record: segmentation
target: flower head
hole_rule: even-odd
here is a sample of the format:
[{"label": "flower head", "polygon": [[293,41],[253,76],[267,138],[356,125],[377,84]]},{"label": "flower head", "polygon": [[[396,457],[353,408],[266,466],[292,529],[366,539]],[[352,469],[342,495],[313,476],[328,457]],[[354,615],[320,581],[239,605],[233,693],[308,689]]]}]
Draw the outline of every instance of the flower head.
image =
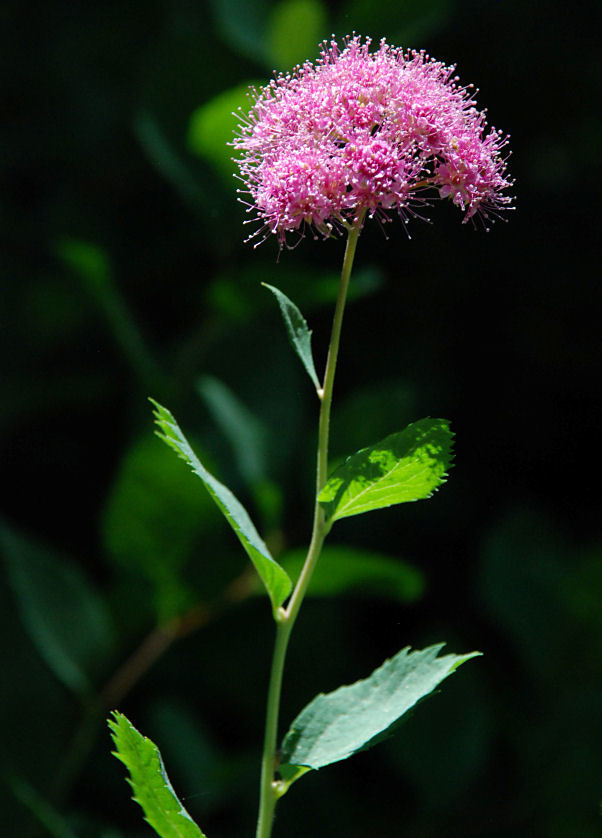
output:
[{"label": "flower head", "polygon": [[323,45],[320,59],[314,64],[308,62],[286,75],[280,74],[264,88],[253,91],[254,101],[248,115],[243,118],[233,145],[240,154],[237,163],[251,201],[247,202],[261,224],[253,236],[274,233],[282,244],[288,232],[303,232],[307,225],[326,237],[371,216],[387,221],[394,210],[405,220],[432,197],[448,198],[464,212],[464,220],[480,218],[485,226],[512,202],[505,190],[513,184],[506,174],[506,160],[502,153],[509,140],[499,131],[487,128],[484,113],[477,110],[470,87],[461,87],[453,66],[446,66],[422,52],[404,52],[382,41],[375,52],[370,52],[371,40],[352,36],[339,48],[335,40]]}]

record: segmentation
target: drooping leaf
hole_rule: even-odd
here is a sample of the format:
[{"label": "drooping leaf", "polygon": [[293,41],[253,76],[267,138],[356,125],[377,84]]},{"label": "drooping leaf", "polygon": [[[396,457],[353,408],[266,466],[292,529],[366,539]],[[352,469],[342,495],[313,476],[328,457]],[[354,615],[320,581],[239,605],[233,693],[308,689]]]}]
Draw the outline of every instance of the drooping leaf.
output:
[{"label": "drooping leaf", "polygon": [[229,442],[241,473],[249,485],[253,486],[265,477],[267,465],[268,430],[256,417],[231,391],[223,382],[211,376],[204,375],[197,382],[197,390],[207,406]]},{"label": "drooping leaf", "polygon": [[315,368],[311,346],[311,333],[303,316],[297,307],[282,291],[266,283],[262,284],[276,296],[285,323],[291,344],[301,360],[317,390],[321,388]]},{"label": "drooping leaf", "polygon": [[131,775],[129,781],[134,793],[133,799],[143,808],[145,818],[161,838],[206,838],[179,801],[167,776],[159,750],[153,742],[141,734],[124,715],[115,710],[108,722],[116,749],[113,753],[126,767]]},{"label": "drooping leaf", "polygon": [[427,498],[444,482],[451,464],[453,436],[447,420],[426,418],[411,424],[402,431],[391,435],[375,445],[361,450],[351,456],[331,475],[319,496],[319,500],[325,511],[327,520],[331,521],[396,504]]},{"label": "drooping leaf", "polygon": [[424,650],[411,652],[406,648],[380,666],[369,677],[349,686],[344,686],[328,694],[319,694],[295,719],[282,743],[281,772],[285,779],[291,781],[300,776],[299,768],[317,769],[346,758],[377,743],[398,720],[463,663],[481,653],[475,652],[459,656],[451,654],[437,657],[444,644],[437,644]]},{"label": "drooping leaf", "polygon": [[209,493],[228,521],[254,565],[266,588],[275,612],[289,594],[292,586],[289,576],[272,557],[268,549],[257,532],[247,512],[229,489],[222,484],[205,469],[196,456],[173,416],[167,409],[151,399],[155,409],[156,423],[159,429],[157,435],[182,458],[202,481]]},{"label": "drooping leaf", "polygon": [[91,690],[94,679],[106,663],[113,649],[114,631],[109,614],[100,596],[78,566],[71,561],[28,541],[3,525],[0,529],[0,544],[8,567],[8,577],[16,597],[23,624],[41,656],[59,679],[68,687],[78,693],[85,693]]},{"label": "drooping leaf", "polygon": [[[326,545],[323,549],[312,576],[307,593],[308,596],[324,597],[357,592],[364,594],[385,597],[408,603],[417,600],[423,593],[425,582],[423,574],[418,570],[403,560],[365,550],[336,545],[332,546]],[[281,557],[280,561],[292,579],[298,578],[305,559],[305,550],[295,550]]]}]

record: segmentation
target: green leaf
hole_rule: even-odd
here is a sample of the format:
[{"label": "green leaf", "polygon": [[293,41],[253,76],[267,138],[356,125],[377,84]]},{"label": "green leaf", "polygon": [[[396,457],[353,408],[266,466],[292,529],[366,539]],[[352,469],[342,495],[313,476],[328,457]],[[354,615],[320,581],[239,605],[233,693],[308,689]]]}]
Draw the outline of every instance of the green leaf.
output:
[{"label": "green leaf", "polygon": [[182,458],[202,481],[213,499],[228,521],[254,565],[266,588],[271,600],[274,613],[290,593],[292,585],[288,575],[272,557],[267,547],[260,537],[246,511],[230,490],[213,477],[200,463],[171,413],[155,401],[151,399],[158,428],[157,435]]},{"label": "green leaf", "polygon": [[232,160],[232,150],[230,146],[237,125],[242,118],[236,114],[240,111],[247,113],[252,103],[248,93],[253,85],[262,86],[265,82],[250,82],[221,92],[213,98],[194,110],[191,116],[187,136],[187,145],[192,152],[202,157],[214,167],[219,174],[227,178],[228,184],[231,184],[234,173],[238,170],[236,164]]},{"label": "green leaf", "polygon": [[129,781],[134,793],[133,799],[142,807],[147,821],[161,838],[205,838],[204,834],[191,818],[178,799],[167,776],[159,750],[153,742],[139,733],[124,715],[114,711],[108,722],[116,749],[113,753],[126,767],[130,773]]},{"label": "green leaf", "polygon": [[398,720],[463,663],[481,653],[475,652],[460,656],[451,654],[437,657],[444,644],[437,644],[424,650],[411,652],[406,648],[387,661],[367,678],[349,686],[344,686],[328,694],[319,694],[295,719],[283,741],[281,764],[283,777],[291,782],[300,775],[298,768],[317,769],[346,758],[377,743]]},{"label": "green leaf", "polygon": [[287,69],[310,58],[315,54],[317,45],[328,35],[328,23],[325,8],[320,0],[283,0],[273,6],[268,24],[267,39],[269,54],[277,69]]},{"label": "green leaf", "polygon": [[297,307],[285,294],[275,287],[265,283],[261,283],[276,296],[287,330],[291,344],[301,360],[317,390],[321,388],[315,368],[311,346],[311,333],[303,316]]},{"label": "green leaf", "polygon": [[0,527],[0,544],[7,564],[9,580],[15,594],[23,623],[37,650],[57,677],[69,688],[80,694],[90,692],[94,679],[107,661],[113,649],[114,632],[110,617],[101,598],[82,571],[76,564],[24,539],[5,526]]},{"label": "green leaf", "polygon": [[[369,551],[334,545],[324,547],[312,576],[307,593],[308,596],[324,597],[347,593],[359,592],[363,595],[383,596],[407,603],[416,601],[422,595],[425,585],[424,576],[420,571],[403,560]],[[295,550],[282,557],[280,561],[293,580],[298,578],[305,560],[305,550]]]},{"label": "green leaf", "polygon": [[453,437],[447,420],[426,418],[411,424],[402,431],[391,435],[375,445],[361,450],[350,457],[333,473],[319,495],[319,500],[325,511],[327,520],[331,521],[396,504],[428,498],[444,482],[451,464]]}]

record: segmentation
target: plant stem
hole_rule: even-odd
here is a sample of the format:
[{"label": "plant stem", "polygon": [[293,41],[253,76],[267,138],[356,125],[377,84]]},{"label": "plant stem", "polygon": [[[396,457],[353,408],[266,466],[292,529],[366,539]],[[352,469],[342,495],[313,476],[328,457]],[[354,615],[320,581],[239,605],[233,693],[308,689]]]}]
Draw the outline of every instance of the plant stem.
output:
[{"label": "plant stem", "polygon": [[290,636],[325,538],[330,528],[325,519],[324,511],[317,499],[327,479],[330,417],[334,382],[344,310],[356,247],[363,220],[362,215],[356,223],[348,228],[348,235],[334,316],[323,384],[319,394],[321,401],[318,435],[316,481],[316,493],[312,537],[304,565],[286,609],[281,608],[277,616],[277,631],[272,661],[268,694],[260,789],[260,802],[256,838],[270,838],[277,799],[284,793],[284,789],[275,779],[278,724],[281,689],[286,652]]}]

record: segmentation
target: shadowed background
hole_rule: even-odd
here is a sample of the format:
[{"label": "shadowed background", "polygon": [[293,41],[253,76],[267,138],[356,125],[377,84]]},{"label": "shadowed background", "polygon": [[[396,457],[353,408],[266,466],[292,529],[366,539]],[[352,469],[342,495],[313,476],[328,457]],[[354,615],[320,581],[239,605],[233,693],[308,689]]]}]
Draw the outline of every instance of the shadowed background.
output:
[{"label": "shadowed background", "polygon": [[[360,240],[335,392],[331,456],[338,459],[424,415],[448,417],[456,433],[457,457],[449,482],[433,499],[338,522],[329,542],[362,555],[388,556],[390,578],[357,586],[343,573],[344,594],[308,599],[293,636],[283,699],[283,728],[315,694],[361,678],[403,646],[447,640],[451,652],[482,650],[382,746],[302,779],[280,804],[274,836],[314,836],[587,838],[599,835],[602,792],[602,559],[596,440],[599,432],[600,310],[596,172],[601,138],[595,4],[441,0],[392,2],[296,0],[215,0],[79,4],[6,2],[2,10],[3,145],[0,199],[3,275],[0,303],[3,383],[0,413],[2,480],[2,719],[0,820],[5,834],[34,838],[135,838],[150,835],[111,751],[104,716],[115,705],[160,746],[174,786],[210,838],[252,835],[272,627],[266,598],[253,595],[244,576],[248,561],[197,480],[153,435],[149,395],[170,407],[208,466],[242,498],[273,550],[282,557],[307,543],[311,523],[316,407],[311,385],[289,347],[275,302],[260,281],[281,287],[301,307],[314,332],[315,355],[322,368],[344,242],[306,239],[291,253],[270,240],[256,250],[242,242],[248,233],[226,142],[248,85],[316,54],[320,39],[354,31],[456,62],[463,83],[474,83],[491,122],[511,133],[518,210],[487,234],[461,225],[461,214],[445,202],[431,210],[432,226],[415,220],[406,238],[401,224],[368,225]],[[331,556],[332,567],[346,567],[344,553]]]}]

